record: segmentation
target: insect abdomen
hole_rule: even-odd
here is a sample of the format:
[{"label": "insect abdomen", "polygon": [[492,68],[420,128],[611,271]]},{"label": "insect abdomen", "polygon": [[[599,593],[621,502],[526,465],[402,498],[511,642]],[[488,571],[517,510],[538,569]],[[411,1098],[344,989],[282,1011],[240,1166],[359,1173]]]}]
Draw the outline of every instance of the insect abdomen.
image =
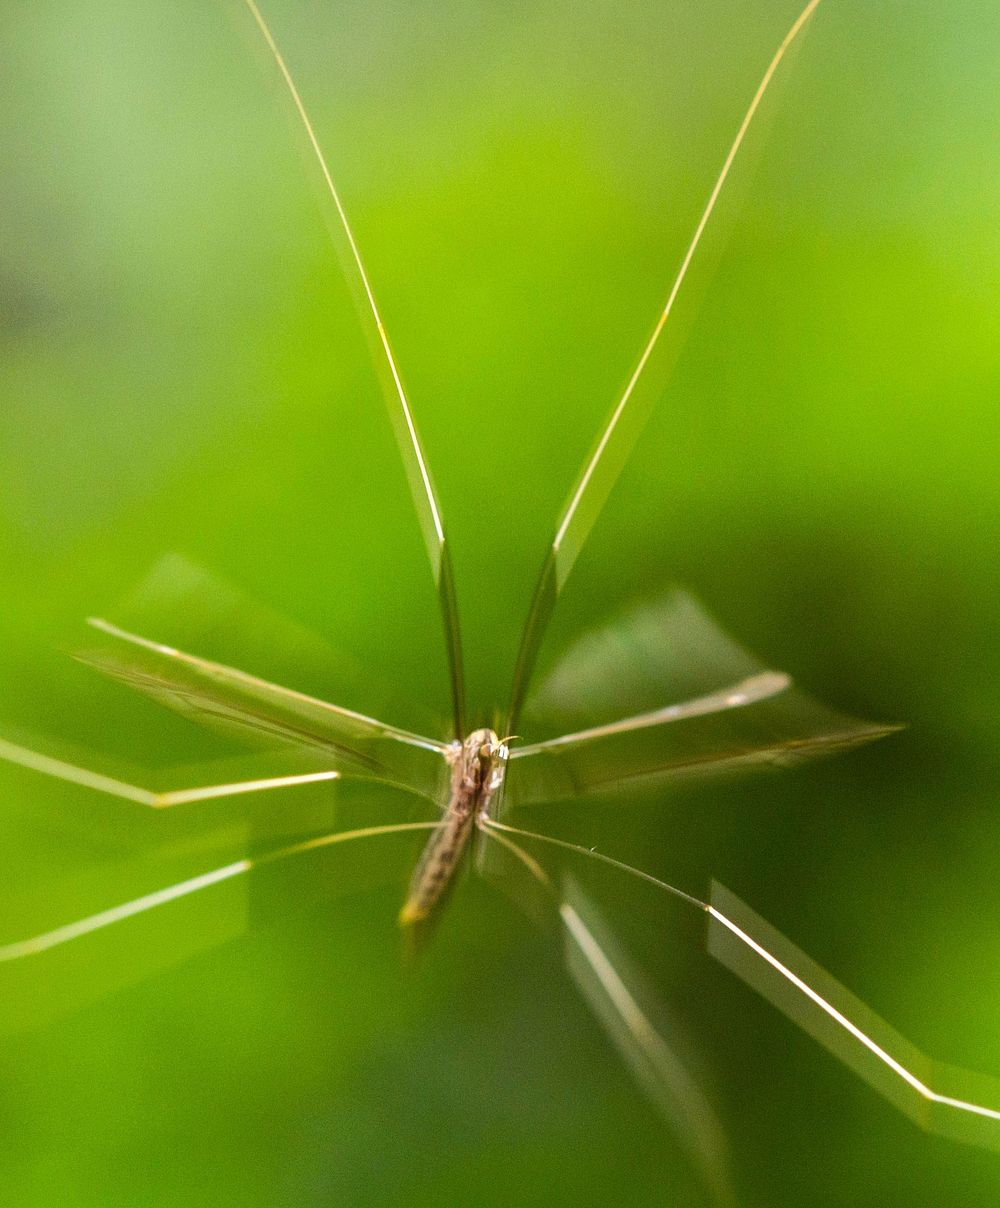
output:
[{"label": "insect abdomen", "polygon": [[451,808],[431,836],[414,871],[407,898],[400,912],[399,923],[404,926],[418,923],[428,917],[446,889],[457,866],[472,829],[473,813],[470,809],[460,810]]}]

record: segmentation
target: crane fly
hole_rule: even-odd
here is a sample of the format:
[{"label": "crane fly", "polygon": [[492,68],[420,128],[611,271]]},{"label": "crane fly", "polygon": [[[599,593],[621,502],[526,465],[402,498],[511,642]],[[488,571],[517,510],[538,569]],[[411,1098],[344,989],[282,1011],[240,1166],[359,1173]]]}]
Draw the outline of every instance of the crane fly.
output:
[{"label": "crane fly", "polygon": [[[78,657],[109,675],[202,723],[280,747],[301,760],[301,769],[159,792],[0,737],[0,760],[155,809],[344,779],[387,783],[432,804],[438,814],[430,820],[373,825],[303,840],[229,864],[43,933],[0,946],[0,964],[31,958],[138,915],[310,850],[393,835],[429,832],[398,916],[402,929],[412,933],[434,919],[474,843],[484,872],[494,857],[507,862],[536,887],[563,930],[571,971],[648,1092],[675,1121],[720,1202],[729,1195],[719,1128],[703,1095],[652,1020],[611,935],[573,880],[556,880],[535,853],[552,850],[611,866],[706,915],[709,952],[803,1027],[889,1100],[923,1126],[968,1141],[995,1146],[1000,1138],[1000,1091],[987,1079],[976,1098],[962,1093],[963,1074],[928,1060],[722,885],[714,884],[704,900],[606,854],[520,825],[519,810],[638,785],[654,786],[687,776],[784,764],[845,749],[885,735],[895,727],[866,723],[832,712],[793,686],[788,676],[762,665],[724,634],[691,597],[675,590],[648,601],[574,645],[540,684],[533,683],[537,657],[555,602],[658,397],[652,385],[668,359],[671,315],[743,143],[778,69],[820,2],[810,0],[778,46],[736,131],[653,330],[555,525],[523,632],[508,703],[484,724],[468,725],[459,620],[450,548],[428,462],[370,281],[340,197],[295,81],[255,0],[243,0],[301,125],[334,213],[333,227],[371,341],[440,602],[451,687],[452,733],[442,738],[415,733],[99,619],[90,621],[101,643]],[[526,704],[567,714],[590,694],[611,695],[626,708],[623,716],[537,742],[516,734]]]}]

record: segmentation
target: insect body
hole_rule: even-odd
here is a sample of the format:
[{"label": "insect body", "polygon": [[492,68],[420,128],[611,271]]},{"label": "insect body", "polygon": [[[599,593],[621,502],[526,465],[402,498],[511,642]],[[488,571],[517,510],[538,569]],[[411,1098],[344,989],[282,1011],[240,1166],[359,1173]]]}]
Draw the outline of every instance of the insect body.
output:
[{"label": "insect body", "polygon": [[417,923],[426,919],[444,894],[457,868],[479,816],[488,817],[491,804],[502,789],[509,755],[508,746],[491,729],[478,729],[470,734],[463,743],[455,742],[447,755],[452,766],[450,796],[444,817],[429,839],[413,874],[408,895],[399,915],[402,926]]}]

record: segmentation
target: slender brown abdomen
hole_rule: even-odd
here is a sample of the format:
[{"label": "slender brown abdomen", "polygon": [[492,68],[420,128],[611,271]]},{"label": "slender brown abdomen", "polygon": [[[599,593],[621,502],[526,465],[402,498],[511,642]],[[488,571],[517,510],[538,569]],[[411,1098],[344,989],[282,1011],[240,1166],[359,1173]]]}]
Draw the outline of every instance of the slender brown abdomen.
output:
[{"label": "slender brown abdomen", "polygon": [[443,895],[459,863],[473,829],[477,813],[488,806],[492,797],[502,787],[507,757],[507,748],[492,730],[481,729],[470,734],[460,746],[455,747],[449,802],[442,821],[431,834],[413,874],[407,898],[398,918],[402,926],[418,923],[427,918]]},{"label": "slender brown abdomen", "polygon": [[420,922],[428,917],[446,889],[459,862],[472,831],[474,818],[473,810],[468,802],[460,805],[452,800],[445,816],[430,837],[413,874],[409,894],[399,916],[400,924],[404,926]]}]

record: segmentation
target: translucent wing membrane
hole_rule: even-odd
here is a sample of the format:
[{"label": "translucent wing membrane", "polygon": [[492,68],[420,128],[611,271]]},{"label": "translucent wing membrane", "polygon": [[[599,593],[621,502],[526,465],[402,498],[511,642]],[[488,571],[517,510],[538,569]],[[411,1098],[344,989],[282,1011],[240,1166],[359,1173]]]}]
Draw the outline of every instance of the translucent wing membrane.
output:
[{"label": "translucent wing membrane", "polygon": [[536,860],[511,838],[510,828],[486,827],[485,834],[493,851],[482,865],[488,876],[505,888],[510,886],[522,904],[528,897],[517,873],[527,873],[540,893],[533,896],[546,904],[563,932],[567,967],[582,996],[625,1061],[640,1088],[669,1125],[691,1158],[715,1205],[735,1205],[725,1135],[704,1093],[670,1042],[668,1030],[656,1023],[659,1012],[643,981],[593,904],[571,878],[564,879],[561,889]]},{"label": "translucent wing membrane", "polygon": [[651,711],[564,735],[548,742],[526,746],[520,750],[522,755],[529,755],[540,749],[561,747],[656,726],[667,722],[708,715],[754,704],[788,691],[791,679],[783,673],[770,671],[753,676],[713,693]]},{"label": "translucent wing membrane", "polygon": [[769,670],[728,637],[690,596],[675,590],[658,600],[635,608],[573,646],[533,695],[529,711],[548,714],[567,725],[630,706],[671,702],[532,744],[513,746],[506,788],[506,803],[517,807],[661,779],[723,773],[758,766],[786,765],[869,741],[892,731],[895,727],[863,722],[835,712],[793,687],[786,674]]},{"label": "translucent wing membrane", "polygon": [[254,667],[257,675],[277,683],[294,683],[320,699],[331,695],[368,716],[391,717],[401,712],[414,716],[411,729],[436,734],[441,719],[430,709],[425,712],[399,688],[397,678],[378,673],[369,660],[362,662],[287,615],[249,596],[245,591],[176,552],[164,555],[126,596],[114,604],[115,623],[132,633],[156,635],[161,643],[188,650],[211,650],[218,662]]},{"label": "translucent wing membrane", "polygon": [[[92,790],[156,809],[339,779],[347,767],[352,774],[384,778],[430,797],[437,793],[443,744],[367,718],[225,667],[180,654],[173,646],[125,638],[125,631],[101,622],[107,645],[80,657],[191,717],[265,746],[265,753],[198,764],[169,764],[156,768],[143,768],[33,734],[21,733],[6,724],[0,728],[0,760]],[[373,676],[298,625],[258,604],[178,555],[164,557],[120,606],[135,624],[243,653],[281,673],[364,686],[371,697]],[[370,744],[383,744],[387,758],[379,759]],[[391,692],[374,688],[377,700],[387,700]],[[403,753],[391,751],[397,740],[406,748]]]},{"label": "translucent wing membrane", "polygon": [[743,682],[756,681],[767,695],[787,687],[787,677],[769,671],[762,662],[727,634],[693,596],[673,585],[652,598],[635,603],[576,640],[549,669],[526,701],[525,728],[530,732],[547,729],[550,735],[614,722],[623,717],[656,711],[667,704],[706,698]]},{"label": "translucent wing membrane", "polygon": [[574,797],[589,792],[610,791],[659,779],[722,774],[762,766],[789,766],[804,759],[837,752],[886,735],[896,727],[865,723],[834,712],[802,693],[788,689],[773,697],[756,698],[741,684],[718,695],[625,720],[612,726],[512,750],[505,800],[515,807]]},{"label": "translucent wing membrane", "polygon": [[459,623],[451,561],[439,505],[426,458],[400,374],[368,276],[343,205],[311,121],[294,79],[255,0],[244,0],[252,16],[287,89],[318,166],[335,214],[332,230],[336,249],[344,266],[346,277],[356,296],[360,318],[373,349],[374,358],[398,446],[404,463],[413,500],[429,558],[443,616],[452,687],[456,737],[465,736],[464,684]]},{"label": "translucent wing membrane", "polygon": [[700,909],[708,916],[707,946],[710,953],[815,1039],[921,1128],[962,1142],[1000,1151],[1000,1079],[946,1065],[925,1056],[863,1003],[727,889],[713,881],[710,902],[704,902],[644,872],[588,848],[486,819],[482,826],[497,838],[530,840],[608,864]]},{"label": "translucent wing membrane", "polygon": [[128,632],[104,620],[94,619],[91,624],[111,641],[102,647],[80,653],[76,657],[200,722],[232,732],[246,739],[284,744],[322,754],[333,770],[389,782],[435,800],[444,774],[446,744],[401,729],[234,669]]},{"label": "translucent wing membrane", "polygon": [[507,728],[515,728],[540,645],[555,602],[591,530],[665,386],[679,350],[679,342],[668,337],[676,330],[670,321],[679,296],[733,166],[768,88],[789,47],[794,43],[821,0],[809,0],[773,56],[742,119],[679,266],[662,311],[628,381],[577,480],[557,524],[556,532],[547,554],[529,614],[515,671]]}]

